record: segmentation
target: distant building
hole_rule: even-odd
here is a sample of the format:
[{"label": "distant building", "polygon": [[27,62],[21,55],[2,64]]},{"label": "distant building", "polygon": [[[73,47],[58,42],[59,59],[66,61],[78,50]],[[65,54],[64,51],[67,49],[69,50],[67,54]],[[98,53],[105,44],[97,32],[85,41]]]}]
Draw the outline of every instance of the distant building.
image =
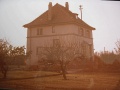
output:
[{"label": "distant building", "polygon": [[68,2],[65,3],[65,7],[57,3],[53,7],[51,1],[48,6],[48,10],[46,11],[41,15],[31,22],[27,24],[26,23],[23,27],[27,28],[27,51],[32,51],[32,54],[30,59],[29,60],[30,65],[36,64],[39,58],[38,57],[38,50],[40,47],[44,47],[44,45],[53,44],[63,41],[75,42],[79,42],[81,53],[82,54],[88,58],[94,57],[93,56],[94,50],[93,45],[93,41],[92,30],[94,30],[96,29],[92,27],[87,24],[82,20],[79,18],[77,13],[73,13],[69,10],[69,6]]}]

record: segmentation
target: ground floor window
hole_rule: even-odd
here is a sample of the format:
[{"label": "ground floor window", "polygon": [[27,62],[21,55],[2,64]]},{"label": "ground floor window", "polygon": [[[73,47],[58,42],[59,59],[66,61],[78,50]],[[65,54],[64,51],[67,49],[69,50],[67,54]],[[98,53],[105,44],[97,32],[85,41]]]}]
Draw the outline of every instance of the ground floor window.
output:
[{"label": "ground floor window", "polygon": [[60,45],[60,40],[58,39],[53,39],[53,47],[56,47]]}]

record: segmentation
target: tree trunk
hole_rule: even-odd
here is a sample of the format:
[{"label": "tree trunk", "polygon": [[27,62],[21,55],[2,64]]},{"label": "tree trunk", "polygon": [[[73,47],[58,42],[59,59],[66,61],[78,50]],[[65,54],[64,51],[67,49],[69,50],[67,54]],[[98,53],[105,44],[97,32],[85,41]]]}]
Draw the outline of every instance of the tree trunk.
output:
[{"label": "tree trunk", "polygon": [[7,66],[3,66],[1,69],[3,74],[3,78],[6,79],[7,75],[8,67]]},{"label": "tree trunk", "polygon": [[66,69],[63,64],[62,62],[61,64],[61,69],[64,80],[67,80],[66,73]]},{"label": "tree trunk", "polygon": [[64,80],[67,80],[66,73],[64,69],[63,70],[62,72]]},{"label": "tree trunk", "polygon": [[7,75],[7,71],[6,71],[2,74],[4,74],[4,77],[2,78],[6,79]]}]

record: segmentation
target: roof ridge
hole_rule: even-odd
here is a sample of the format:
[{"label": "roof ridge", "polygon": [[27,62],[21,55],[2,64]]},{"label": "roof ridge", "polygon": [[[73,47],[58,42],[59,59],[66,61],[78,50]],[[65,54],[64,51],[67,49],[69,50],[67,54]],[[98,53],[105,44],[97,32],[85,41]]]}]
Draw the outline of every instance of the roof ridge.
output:
[{"label": "roof ridge", "polygon": [[24,25],[23,27],[28,27],[26,28],[33,27],[38,27],[44,25],[61,24],[64,23],[66,24],[69,23],[73,23],[79,25],[84,28],[88,28],[89,29],[94,30],[96,29],[92,27],[86,23],[78,17],[76,18],[77,13],[74,13],[68,9],[64,6],[60,4],[56,3],[56,4],[52,6],[52,19],[50,20],[48,20],[48,9],[43,13],[39,16],[29,23]]},{"label": "roof ridge", "polygon": [[[33,23],[39,18],[43,16],[44,14],[48,12],[48,9],[40,15],[32,21],[29,23],[27,24]],[[57,3],[53,6],[51,7],[53,8],[57,5],[62,6],[60,7],[65,7],[63,6],[58,3]]]},{"label": "roof ridge", "polygon": [[[74,14],[72,11],[68,10],[63,6],[59,4],[58,5],[60,6],[61,10],[65,12],[66,14],[71,16],[74,21],[77,22],[79,19],[79,22],[83,23],[81,22],[85,23],[82,25],[86,24],[91,27],[91,26],[86,23],[78,17],[77,20],[73,14]],[[67,14],[68,13],[70,14]]]}]

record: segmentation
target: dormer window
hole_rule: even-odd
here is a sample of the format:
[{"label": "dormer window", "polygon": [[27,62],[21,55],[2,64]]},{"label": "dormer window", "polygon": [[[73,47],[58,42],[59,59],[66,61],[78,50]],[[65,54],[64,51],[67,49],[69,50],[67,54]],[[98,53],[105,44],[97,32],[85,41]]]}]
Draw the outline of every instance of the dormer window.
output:
[{"label": "dormer window", "polygon": [[77,13],[73,13],[73,15],[74,15],[77,20],[78,18],[78,14]]},{"label": "dormer window", "polygon": [[37,35],[42,35],[43,33],[43,29],[42,28],[38,28],[37,31]]}]

